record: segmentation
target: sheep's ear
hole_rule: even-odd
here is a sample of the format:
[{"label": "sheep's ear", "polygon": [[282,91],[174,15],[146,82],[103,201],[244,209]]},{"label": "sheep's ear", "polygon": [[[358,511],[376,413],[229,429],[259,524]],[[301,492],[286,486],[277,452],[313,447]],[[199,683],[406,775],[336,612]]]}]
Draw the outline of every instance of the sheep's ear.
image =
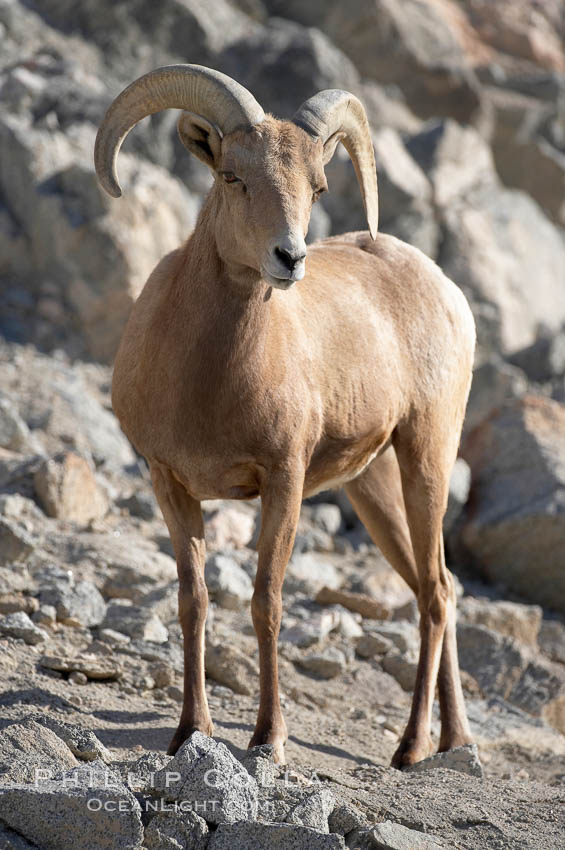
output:
[{"label": "sheep's ear", "polygon": [[212,170],[216,170],[219,164],[221,148],[221,136],[219,130],[202,116],[185,111],[178,120],[177,127],[179,136],[184,146]]},{"label": "sheep's ear", "polygon": [[323,164],[326,165],[330,161],[334,154],[338,143],[346,136],[346,133],[342,131],[338,131],[329,137],[323,145]]}]

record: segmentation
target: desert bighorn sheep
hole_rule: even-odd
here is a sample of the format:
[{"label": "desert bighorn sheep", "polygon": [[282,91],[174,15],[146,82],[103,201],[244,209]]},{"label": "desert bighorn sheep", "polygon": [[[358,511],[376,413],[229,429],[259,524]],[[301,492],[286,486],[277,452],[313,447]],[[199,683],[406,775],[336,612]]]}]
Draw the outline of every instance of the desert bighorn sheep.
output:
[{"label": "desert bighorn sheep", "polygon": [[[248,91],[224,74],[196,65],[177,65],[155,70],[132,83],[112,102],[98,133],[94,157],[101,186],[115,198],[121,195],[115,165],[123,138],[143,117],[166,108],[183,108],[178,127],[183,144],[212,170],[215,180],[191,237],[157,265],[133,309],[115,361],[112,405],[128,437],[149,462],[154,488],[172,538],[179,574],[179,615],[184,637],[184,699],[180,723],[168,750],[173,754],[193,730],[213,733],[205,691],[204,636],[207,600],[202,499],[262,499],[262,519],[252,613],[260,655],[260,706],[251,745],[271,743],[282,762],[287,733],[279,702],[277,656],[283,577],[293,544],[302,498],[343,484],[358,514],[386,557],[417,595],[421,619],[421,647],[410,719],[392,762],[398,768],[429,756],[432,703],[437,680],[441,713],[440,751],[470,742],[457,661],[454,584],[443,559],[442,523],[470,385],[475,340],[474,321],[464,296],[430,259],[392,236],[377,234],[378,201],[374,156],[366,114],[358,99],[345,91],[322,91],[305,102],[290,122],[266,115]],[[350,154],[360,185],[370,230],[327,239],[306,248],[305,240],[312,204],[326,188],[324,169],[340,140]]]}]

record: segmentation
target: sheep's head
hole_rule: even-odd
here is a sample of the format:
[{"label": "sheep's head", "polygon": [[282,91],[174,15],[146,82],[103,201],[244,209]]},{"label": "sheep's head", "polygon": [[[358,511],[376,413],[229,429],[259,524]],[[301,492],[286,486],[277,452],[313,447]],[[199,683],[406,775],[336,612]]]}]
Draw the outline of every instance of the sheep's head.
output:
[{"label": "sheep's head", "polygon": [[327,187],[324,168],[341,140],[351,156],[361,188],[371,234],[376,235],[378,212],[377,185],[373,151],[365,112],[357,98],[346,92],[334,90],[321,92],[304,103],[289,123],[266,115],[249,92],[230,78],[213,70],[194,65],[178,65],[159,69],[135,81],[116,98],[106,114],[96,139],[95,162],[99,179],[106,191],[118,198],[121,194],[116,171],[117,156],[124,137],[143,117],[168,107],[185,109],[178,125],[180,138],[187,148],[210,167],[215,176],[215,228],[218,251],[223,260],[234,267],[253,268],[271,285],[285,289],[304,276],[306,251],[305,241],[312,205]]},{"label": "sheep's head", "polygon": [[[238,130],[220,139],[215,128],[209,128],[206,140],[200,140],[208,149],[206,153],[195,151],[215,172],[214,206],[216,243],[219,254],[235,275],[239,266],[255,269],[271,286],[286,289],[305,275],[306,239],[312,205],[327,187],[322,161],[323,145],[294,124],[269,117],[250,128]],[[179,123],[180,136],[192,151],[196,120],[200,129],[202,122],[198,117],[185,113]]]}]

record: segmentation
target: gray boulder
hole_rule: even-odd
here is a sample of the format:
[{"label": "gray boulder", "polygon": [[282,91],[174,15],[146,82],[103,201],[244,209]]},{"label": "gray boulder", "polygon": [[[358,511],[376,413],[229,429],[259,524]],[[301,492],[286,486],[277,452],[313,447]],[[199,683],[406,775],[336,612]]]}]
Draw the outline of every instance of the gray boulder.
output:
[{"label": "gray boulder", "polygon": [[536,648],[543,614],[541,607],[534,605],[527,605],[501,600],[489,600],[471,597],[465,597],[458,601],[458,618],[460,622],[465,623],[483,625],[490,629]]},{"label": "gray boulder", "polygon": [[372,622],[370,621],[364,624],[364,630],[369,635],[374,635],[385,639],[390,642],[399,650],[404,653],[418,652],[420,641],[420,636],[418,627],[412,623],[406,621],[390,622]]},{"label": "gray boulder", "polygon": [[323,587],[338,588],[341,583],[339,575],[332,561],[322,555],[308,552],[293,554],[287,566],[284,583],[285,592],[296,593],[303,593],[313,597]]},{"label": "gray boulder", "polygon": [[363,658],[371,658],[375,656],[388,653],[394,646],[393,642],[388,638],[377,633],[367,632],[357,641],[356,650],[357,654]]},{"label": "gray boulder", "polygon": [[304,649],[322,641],[333,631],[340,626],[340,613],[334,608],[317,613],[313,613],[307,609],[303,609],[306,615],[293,625],[286,625],[281,631],[279,637],[279,643],[289,643]]},{"label": "gray boulder", "polygon": [[46,779],[31,785],[12,783],[0,787],[0,820],[45,850],[92,850],[94,835],[98,850],[134,850],[140,846],[143,835],[139,804],[117,775],[111,771],[101,762],[93,762],[88,767],[84,766],[66,772],[56,779]]},{"label": "gray boulder", "polygon": [[246,771],[255,779],[260,790],[273,786],[279,774],[279,768],[274,761],[274,747],[270,745],[259,745],[246,750],[240,760]]},{"label": "gray boulder", "polygon": [[19,262],[10,272],[31,281],[31,261],[36,268],[47,269],[55,276],[57,288],[49,324],[52,336],[59,330],[61,340],[73,338],[75,347],[82,345],[82,352],[108,362],[113,358],[129,310],[150,272],[162,256],[178,246],[193,227],[197,211],[196,201],[176,179],[160,168],[125,154],[121,160],[122,177],[127,187],[122,204],[113,203],[97,187],[92,160],[94,125],[77,122],[63,132],[34,125],[30,114],[20,115],[7,113],[0,122],[0,161],[10,163],[10,167],[0,168],[0,188],[19,224],[24,245]]},{"label": "gray boulder", "polygon": [[93,731],[76,724],[70,724],[56,717],[52,713],[36,714],[29,717],[32,721],[48,729],[64,742],[74,756],[82,761],[88,762],[98,760],[108,763],[113,762],[113,755],[97,737]]},{"label": "gray boulder", "polygon": [[[33,482],[34,474],[43,462],[42,454],[26,455],[0,448],[0,487],[5,495],[3,501],[7,495],[19,495],[23,498],[29,499],[34,498],[35,489]],[[0,513],[6,514],[4,505]]]},{"label": "gray boulder", "polygon": [[[110,657],[88,654],[83,652],[77,657],[54,655],[42,655],[39,661],[40,666],[46,669],[68,674],[81,674],[88,679],[104,681],[105,680],[116,680],[120,678],[123,671],[119,663]],[[84,678],[81,683],[85,683]]]},{"label": "gray boulder", "polygon": [[89,581],[80,581],[76,583],[62,580],[58,582],[53,581],[50,586],[48,585],[41,588],[39,597],[41,605],[55,606],[57,619],[62,622],[71,620],[88,627],[98,626],[105,618],[107,607],[103,597],[93,583]]},{"label": "gray boulder", "polygon": [[384,670],[397,681],[404,691],[411,692],[414,690],[417,670],[418,656],[414,651],[406,654],[394,649],[385,655],[382,664]]},{"label": "gray boulder", "polygon": [[175,811],[159,813],[153,817],[145,830],[144,839],[144,849],[149,850],[204,850],[208,846],[209,834],[206,822],[193,811]]},{"label": "gray boulder", "polygon": [[297,824],[315,829],[323,833],[329,833],[329,829],[328,820],[335,806],[335,798],[332,792],[326,788],[320,788],[309,792],[303,795],[302,799],[291,810],[285,819],[287,823]]},{"label": "gray boulder", "polygon": [[386,821],[364,830],[358,830],[348,839],[347,846],[361,850],[400,850],[441,850],[446,847],[445,843],[440,839],[433,837],[391,821]]},{"label": "gray boulder", "polygon": [[[108,534],[83,533],[68,539],[68,559],[72,564],[84,561],[90,562],[107,576],[103,590],[104,594],[122,602],[127,598],[136,602],[143,600],[145,594],[160,585],[174,581],[177,577],[176,563],[170,556],[159,551],[153,542],[137,534],[123,533],[118,537]],[[124,631],[117,625],[109,627],[120,631]]]},{"label": "gray boulder", "polygon": [[513,365],[523,370],[531,381],[542,383],[565,374],[565,329],[553,335],[543,334],[530,346],[512,355],[510,359]]},{"label": "gray boulder", "polygon": [[299,667],[318,678],[325,679],[332,679],[344,673],[347,668],[347,660],[345,654],[338,648],[331,646],[319,652],[310,653],[297,659],[297,663]]},{"label": "gray boulder", "polygon": [[508,701],[530,714],[542,718],[553,727],[565,734],[565,673],[560,665],[555,665],[533,658],[528,664],[508,695]]},{"label": "gray boulder", "polygon": [[6,785],[12,783],[32,783],[41,778],[52,778],[66,770],[76,766],[77,762],[70,749],[56,733],[31,719],[18,723],[10,724],[0,732],[0,785]]},{"label": "gray boulder", "polygon": [[497,695],[507,699],[514,685],[520,678],[528,663],[528,657],[523,647],[512,639],[501,635],[481,625],[467,625],[460,622],[457,627],[457,638],[460,667],[474,677],[483,692],[489,695]]},{"label": "gray boulder", "polygon": [[39,448],[38,444],[26,423],[20,415],[14,403],[9,398],[5,397],[0,394],[0,447],[11,450],[23,453],[37,452]]},{"label": "gray boulder", "polygon": [[336,535],[339,531],[342,524],[342,516],[339,506],[331,503],[320,503],[312,506],[311,516],[312,522],[321,530],[332,536]]},{"label": "gray boulder", "polygon": [[267,22],[264,27],[255,27],[247,34],[234,41],[219,55],[218,62],[221,69],[251,90],[266,111],[271,111],[282,118],[290,118],[304,100],[323,89],[336,88],[354,91],[359,84],[359,75],[351,61],[318,29],[312,28],[306,29],[287,20],[275,19]]},{"label": "gray boulder", "polygon": [[18,611],[4,616],[0,616],[0,635],[23,639],[27,645],[36,645],[44,642],[49,639],[49,635],[42,629],[35,625],[26,613],[22,611]]},{"label": "gray boulder", "polygon": [[241,820],[253,820],[257,817],[258,794],[257,783],[232,755],[225,745],[195,731],[164,769],[156,773],[154,779],[154,793],[159,794],[169,800],[190,805],[191,809],[212,823],[231,823]]},{"label": "gray boulder", "polygon": [[410,0],[400,5],[391,0],[376,0],[370,3],[356,0],[346,5],[338,1],[303,3],[298,0],[267,0],[267,6],[273,13],[293,18],[308,26],[320,27],[350,58],[364,77],[376,80],[380,83],[399,86],[411,108],[422,117],[447,113],[463,123],[469,123],[477,111],[480,101],[478,83],[470,68],[456,32],[442,6],[427,2],[423,3]]},{"label": "gray boulder", "polygon": [[157,643],[165,643],[168,639],[168,630],[157,615],[147,608],[127,604],[123,601],[113,601],[107,607],[106,614],[100,626],[104,629],[109,629],[121,632],[132,638]]},{"label": "gray boulder", "polygon": [[235,693],[249,695],[255,692],[257,688],[259,671],[257,663],[238,647],[229,642],[215,642],[207,638],[205,653],[205,664],[207,676],[220,684],[230,688]]},{"label": "gray boulder", "polygon": [[552,141],[558,143],[558,139],[544,138],[544,128],[558,122],[558,92],[549,102],[530,94],[490,85],[485,91],[492,113],[492,126],[491,145],[498,172],[506,185],[514,187],[530,194],[551,218],[562,226],[565,222],[565,206],[563,202],[565,185],[565,156]]},{"label": "gray boulder", "polygon": [[250,578],[235,559],[226,554],[217,553],[208,558],[205,569],[205,578],[209,593],[211,599],[217,602],[221,607],[236,610],[243,608],[251,599],[253,592],[253,585]]},{"label": "gray boulder", "polygon": [[498,355],[492,354],[474,370],[464,425],[464,433],[468,433],[481,422],[497,407],[509,401],[523,397],[528,392],[528,379],[522,370],[504,361]]},{"label": "gray boulder", "polygon": [[[25,350],[25,354],[18,348],[13,352],[9,362],[4,363],[2,381],[12,400],[16,402],[22,418],[27,421],[43,447],[43,454],[54,455],[63,449],[71,449],[97,466],[118,469],[134,462],[134,454],[114,415],[105,406],[105,400],[100,388],[89,379],[89,373],[78,363],[71,366],[59,358],[48,357],[30,348]],[[43,458],[29,458],[31,478]],[[104,377],[104,370],[98,366],[98,370]],[[35,498],[33,486],[29,494]]]},{"label": "gray boulder", "polygon": [[362,812],[350,803],[337,803],[328,819],[328,824],[330,832],[337,833],[344,836],[356,829],[367,827],[367,818]]},{"label": "gray boulder", "polygon": [[[213,63],[218,52],[229,41],[253,26],[252,21],[225,0],[218,0],[213,5],[205,6],[195,0],[164,0],[157,10],[151,0],[126,0],[120,10],[111,0],[87,0],[70,15],[65,7],[55,0],[34,0],[29,4],[49,20],[49,24],[76,35],[86,34],[103,52],[105,62],[116,72],[131,79],[147,68],[157,67],[173,60],[208,64]],[[142,63],[139,54],[139,44],[146,45],[147,53]]]},{"label": "gray boulder", "polygon": [[422,760],[406,768],[407,771],[418,772],[440,768],[452,770],[463,773],[482,778],[483,772],[479,757],[478,749],[476,744],[468,744],[443,752],[439,752],[428,758]]},{"label": "gray boulder", "polygon": [[565,536],[563,532],[565,517],[565,406],[543,398],[527,397],[498,409],[468,436],[462,448],[462,453],[471,467],[473,480],[470,499],[463,515],[462,540],[468,554],[490,580],[507,585],[527,599],[565,612],[565,576],[562,566],[565,561]]},{"label": "gray boulder", "polygon": [[208,846],[209,850],[263,850],[268,847],[272,850],[344,850],[345,846],[342,836],[334,834],[324,834],[308,827],[275,823],[268,824],[248,822],[240,822],[229,824],[221,824],[213,835]]},{"label": "gray boulder", "polygon": [[220,501],[214,503],[219,506],[211,510],[207,507],[204,508],[205,530],[207,551],[225,552],[229,550],[237,551],[249,546],[254,533],[256,518],[255,510],[250,505],[237,503],[233,504]]},{"label": "gray boulder", "polygon": [[448,206],[457,199],[464,197],[473,188],[484,186],[496,186],[498,182],[492,155],[489,147],[477,131],[471,127],[462,127],[451,119],[430,121],[417,133],[408,138],[406,144],[407,149],[432,186],[427,198],[433,193],[434,203],[441,208]]},{"label": "gray boulder", "polygon": [[118,506],[127,509],[131,516],[144,520],[150,521],[157,516],[157,506],[155,497],[152,492],[138,491],[134,491],[129,497],[120,499],[116,502]]},{"label": "gray boulder", "polygon": [[0,824],[0,847],[4,850],[37,850],[37,846],[29,842],[20,835],[4,825]]},{"label": "gray boulder", "polygon": [[[559,232],[530,198],[519,191],[482,186],[467,193],[464,199],[455,201],[443,211],[444,237],[438,262],[445,273],[459,285],[469,300],[477,325],[479,356],[483,358],[490,353],[510,354],[532,343],[542,322],[551,330],[558,330],[565,321],[565,287],[556,288],[555,281],[560,279],[565,265],[565,245]],[[531,279],[536,281],[535,288],[530,285]]]},{"label": "gray boulder", "polygon": [[548,620],[544,619],[541,624],[538,637],[539,647],[551,660],[565,664],[565,625],[561,622],[557,620]]},{"label": "gray boulder", "polygon": [[457,630],[460,667],[472,675],[485,695],[502,697],[531,715],[542,718],[559,731],[565,731],[565,673],[561,665],[550,663],[513,639],[500,635],[483,626],[459,624]]},{"label": "gray boulder", "polygon": [[33,552],[36,545],[36,540],[27,530],[22,523],[4,517],[0,517],[0,563],[23,560]]},{"label": "gray boulder", "polygon": [[65,452],[47,460],[36,470],[34,477],[35,492],[42,507],[48,516],[87,525],[90,521],[103,518],[108,509],[108,501],[98,486],[90,465],[86,460],[71,452]]}]

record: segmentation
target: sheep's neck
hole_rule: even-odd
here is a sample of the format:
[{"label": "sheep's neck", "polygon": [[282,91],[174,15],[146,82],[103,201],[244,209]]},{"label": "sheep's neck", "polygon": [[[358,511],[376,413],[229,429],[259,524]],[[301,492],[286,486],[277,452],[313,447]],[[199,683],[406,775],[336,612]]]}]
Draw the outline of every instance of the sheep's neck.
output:
[{"label": "sheep's neck", "polygon": [[249,369],[250,358],[262,355],[264,351],[271,307],[271,290],[262,280],[257,271],[241,265],[227,262],[220,257],[215,238],[214,204],[209,199],[202,212],[195,230],[188,242],[186,260],[190,285],[183,298],[191,326],[199,328],[199,343],[202,353],[208,354],[208,362],[220,361],[223,367],[234,364],[239,359],[244,360]]}]

